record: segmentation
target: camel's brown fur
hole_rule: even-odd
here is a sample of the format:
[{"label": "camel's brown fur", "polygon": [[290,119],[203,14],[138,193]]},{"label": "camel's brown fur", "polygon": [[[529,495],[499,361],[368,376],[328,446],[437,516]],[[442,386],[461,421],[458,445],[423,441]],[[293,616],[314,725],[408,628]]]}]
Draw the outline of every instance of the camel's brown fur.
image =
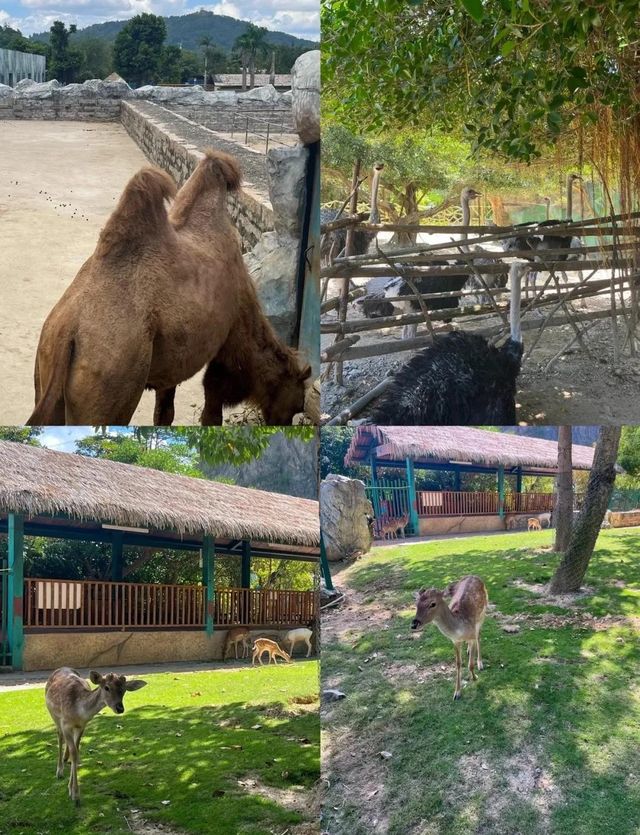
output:
[{"label": "camel's brown fur", "polygon": [[303,409],[305,386],[311,369],[301,364],[296,352],[281,343],[264,315],[242,257],[239,239],[226,210],[226,192],[240,187],[240,172],[233,157],[210,149],[178,194],[168,215],[164,201],[175,194],[175,185],[168,175],[157,169],[144,169],[133,177],[101,234],[95,251],[47,318],[40,337],[35,370],[36,407],[28,424],[128,424],[146,386],[156,390],[155,424],[169,424],[173,419],[173,400],[176,386],[206,366],[203,424],[221,424],[223,404],[235,404],[246,398],[261,407],[267,424],[284,425]]}]

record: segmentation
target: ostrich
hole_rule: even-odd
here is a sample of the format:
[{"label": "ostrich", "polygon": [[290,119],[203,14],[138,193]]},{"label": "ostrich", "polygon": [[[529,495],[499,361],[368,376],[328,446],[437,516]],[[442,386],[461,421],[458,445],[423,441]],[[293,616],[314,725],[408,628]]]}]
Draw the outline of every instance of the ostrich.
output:
[{"label": "ostrich", "polygon": [[419,352],[395,374],[389,387],[371,417],[371,423],[382,425],[514,425],[516,421],[515,397],[523,350],[520,317],[521,280],[523,271],[529,266],[525,263],[517,262],[510,266],[510,336],[500,349],[492,345],[482,336],[458,331],[436,337],[431,345]]}]

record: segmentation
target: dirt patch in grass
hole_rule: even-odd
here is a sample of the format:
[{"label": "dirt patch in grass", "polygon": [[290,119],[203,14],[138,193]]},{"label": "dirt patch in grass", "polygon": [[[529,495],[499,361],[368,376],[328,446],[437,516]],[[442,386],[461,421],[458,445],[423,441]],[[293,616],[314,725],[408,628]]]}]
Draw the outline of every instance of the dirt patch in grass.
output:
[{"label": "dirt patch in grass", "polygon": [[554,606],[561,608],[575,608],[585,598],[593,595],[595,591],[592,587],[585,586],[581,591],[576,593],[555,595],[550,594],[546,584],[538,583],[527,583],[521,580],[517,579],[512,581],[511,585],[519,589],[525,590],[536,596],[536,601],[528,601],[529,604],[537,605],[540,604]]},{"label": "dirt patch in grass", "polygon": [[290,786],[286,788],[278,788],[264,784],[258,777],[248,776],[238,780],[239,787],[246,793],[259,796],[271,801],[290,812],[295,812],[308,819],[301,823],[289,826],[285,830],[277,829],[277,835],[319,835],[320,831],[319,819],[320,813],[320,786],[318,782],[311,791],[302,786]]},{"label": "dirt patch in grass", "polygon": [[334,816],[341,817],[342,807],[350,807],[358,810],[358,819],[362,828],[378,835],[386,835],[389,826],[388,805],[386,794],[387,768],[379,753],[384,747],[384,743],[355,733],[351,728],[327,725],[323,735],[322,766],[323,777],[331,787],[331,805],[323,804],[324,827],[331,831],[330,823]]},{"label": "dirt patch in grass", "polygon": [[172,828],[164,824],[154,823],[144,820],[142,813],[138,810],[131,810],[125,817],[128,826],[135,835],[182,835],[181,831]]},{"label": "dirt patch in grass", "polygon": [[543,613],[535,614],[523,612],[512,614],[504,614],[495,609],[491,614],[500,624],[505,633],[517,633],[523,627],[536,628],[558,628],[568,626],[576,627],[596,631],[604,631],[611,628],[627,627],[640,632],[640,616],[624,616],[608,615],[597,617],[586,611],[574,611],[566,616],[552,613]]},{"label": "dirt patch in grass", "polygon": [[435,679],[446,678],[452,678],[455,673],[454,665],[437,664],[424,666],[409,662],[389,662],[384,665],[382,669],[382,674],[388,681],[394,685],[421,684]]},{"label": "dirt patch in grass", "polygon": [[529,747],[516,754],[496,760],[479,753],[463,755],[458,762],[459,780],[446,799],[449,805],[457,807],[459,800],[473,794],[480,795],[484,803],[484,820],[476,831],[490,833],[502,832],[500,822],[509,806],[517,802],[528,804],[537,814],[540,832],[550,832],[552,810],[562,801],[562,795],[541,755]]},{"label": "dirt patch in grass", "polygon": [[371,631],[389,628],[391,619],[396,612],[384,607],[382,600],[374,603],[365,603],[363,595],[350,589],[342,605],[326,610],[322,613],[322,635],[324,640],[329,642],[339,640],[355,643],[365,634]]}]

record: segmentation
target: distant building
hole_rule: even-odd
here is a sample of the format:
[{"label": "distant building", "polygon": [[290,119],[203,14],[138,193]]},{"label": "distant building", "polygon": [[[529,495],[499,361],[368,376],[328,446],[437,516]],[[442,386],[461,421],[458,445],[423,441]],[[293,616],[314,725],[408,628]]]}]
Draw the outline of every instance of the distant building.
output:
[{"label": "distant building", "polygon": [[0,49],[0,83],[13,87],[20,81],[27,78],[37,82],[44,82],[46,78],[46,61],[45,56],[4,49]]},{"label": "distant building", "polygon": [[[242,73],[236,74],[217,74],[214,76],[215,86],[217,90],[242,90]],[[273,84],[276,89],[287,90],[291,88],[292,75],[288,74],[276,74]],[[254,85],[257,87],[264,86],[271,82],[269,73],[255,75]],[[248,89],[250,78],[248,71],[246,78],[247,89]]]}]

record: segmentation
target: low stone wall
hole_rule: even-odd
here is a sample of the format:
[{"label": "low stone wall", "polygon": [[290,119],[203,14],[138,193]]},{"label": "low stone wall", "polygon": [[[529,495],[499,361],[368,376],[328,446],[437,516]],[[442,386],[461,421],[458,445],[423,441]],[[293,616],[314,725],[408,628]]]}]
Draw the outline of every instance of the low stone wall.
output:
[{"label": "low stone wall", "polygon": [[613,511],[609,513],[608,520],[611,527],[616,528],[623,527],[640,526],[640,510],[632,510],[630,511]]},{"label": "low stone wall", "polygon": [[[259,157],[259,170],[256,165],[255,154],[247,158],[235,144],[217,141],[206,129],[192,123],[164,107],[149,101],[122,101],[121,122],[127,131],[152,163],[161,167],[172,175],[179,187],[189,177],[201,157],[203,149],[213,144],[218,148],[230,152],[239,159],[246,176],[263,177],[264,158]],[[256,245],[262,234],[275,228],[273,214],[266,192],[267,188],[265,183],[259,191],[250,184],[245,186],[239,195],[229,195],[229,209],[235,224],[242,237],[245,249],[250,249]]]},{"label": "low stone wall", "polygon": [[441,517],[419,518],[419,535],[424,536],[443,535],[459,533],[487,532],[505,530],[504,520],[498,515],[477,515],[479,516]]},{"label": "low stone wall", "polygon": [[46,84],[38,84],[32,93],[17,91],[0,90],[0,119],[35,120],[61,120],[95,122],[119,121],[121,98],[101,95],[97,88],[93,90],[82,85],[71,85],[59,88],[51,87]]},{"label": "low stone wall", "polygon": [[[204,631],[168,631],[41,633],[28,633],[24,635],[23,670],[27,671],[55,669],[61,666],[107,668],[128,665],[185,661],[207,661],[222,660],[227,629],[215,630],[211,637]],[[251,642],[254,638],[268,636],[282,643],[286,630],[279,632],[267,629],[251,631]],[[296,651],[299,656],[304,644],[298,643]]]},{"label": "low stone wall", "polygon": [[229,104],[191,104],[187,102],[172,101],[163,105],[170,110],[188,119],[212,130],[227,133],[235,132],[243,141],[248,118],[249,129],[266,134],[266,121],[271,123],[270,133],[290,133],[298,140],[293,127],[291,109],[289,105],[275,105],[258,102]]}]

